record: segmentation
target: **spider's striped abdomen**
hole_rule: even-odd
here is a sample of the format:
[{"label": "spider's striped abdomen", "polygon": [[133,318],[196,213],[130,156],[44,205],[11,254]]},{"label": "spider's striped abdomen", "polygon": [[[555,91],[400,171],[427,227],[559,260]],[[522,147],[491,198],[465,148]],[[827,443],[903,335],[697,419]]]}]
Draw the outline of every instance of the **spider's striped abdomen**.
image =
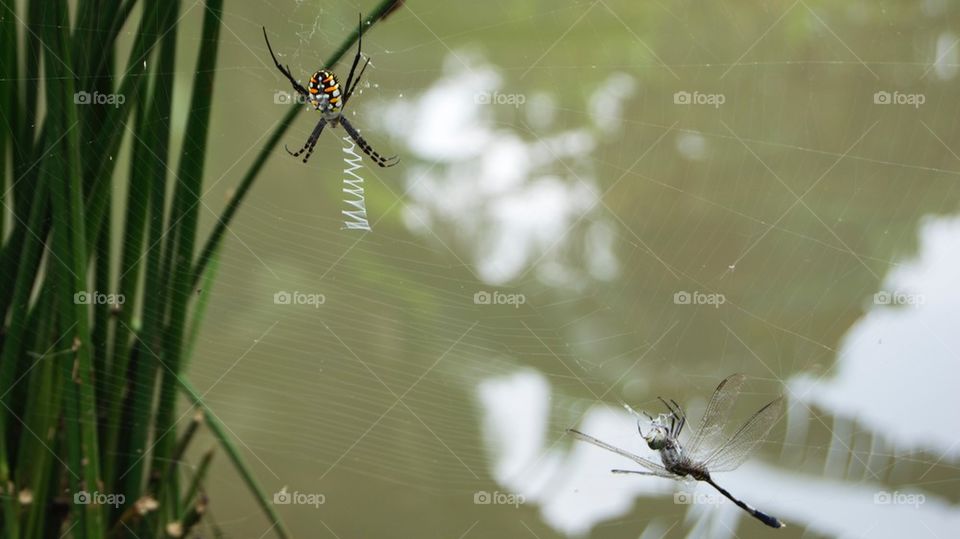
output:
[{"label": "spider's striped abdomen", "polygon": [[318,109],[327,112],[338,112],[342,107],[342,103],[341,86],[336,76],[333,72],[326,70],[320,70],[312,75],[308,88],[312,100],[320,102]]}]

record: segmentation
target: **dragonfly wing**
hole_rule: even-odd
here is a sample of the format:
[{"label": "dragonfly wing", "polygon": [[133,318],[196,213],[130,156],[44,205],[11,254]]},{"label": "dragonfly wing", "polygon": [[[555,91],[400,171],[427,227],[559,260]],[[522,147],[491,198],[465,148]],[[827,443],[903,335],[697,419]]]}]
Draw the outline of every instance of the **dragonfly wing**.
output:
[{"label": "dragonfly wing", "polygon": [[725,439],[724,433],[729,421],[730,412],[737,397],[740,393],[747,378],[744,374],[733,374],[725,379],[718,385],[705,410],[695,434],[685,446],[688,455],[695,460],[702,460],[700,454],[715,450]]},{"label": "dragonfly wing", "polygon": [[766,438],[773,426],[782,414],[784,403],[783,397],[779,397],[766,405],[758,411],[735,433],[720,447],[701,462],[711,473],[729,471],[736,469],[745,461],[757,445]]},{"label": "dragonfly wing", "polygon": [[635,462],[656,475],[669,478],[676,478],[677,476],[669,472],[661,465],[649,460],[614,446],[588,435],[574,429],[568,429],[568,432],[581,440],[592,444],[627,458]]}]

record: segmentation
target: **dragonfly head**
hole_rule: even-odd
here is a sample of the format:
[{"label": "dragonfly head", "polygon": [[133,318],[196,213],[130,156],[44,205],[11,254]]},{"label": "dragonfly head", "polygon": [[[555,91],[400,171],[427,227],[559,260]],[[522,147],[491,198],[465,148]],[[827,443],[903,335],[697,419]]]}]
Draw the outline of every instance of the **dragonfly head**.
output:
[{"label": "dragonfly head", "polygon": [[650,449],[658,451],[666,447],[669,435],[669,431],[664,421],[664,414],[663,414],[652,420],[651,427],[645,435],[641,430],[641,435],[647,443]]}]

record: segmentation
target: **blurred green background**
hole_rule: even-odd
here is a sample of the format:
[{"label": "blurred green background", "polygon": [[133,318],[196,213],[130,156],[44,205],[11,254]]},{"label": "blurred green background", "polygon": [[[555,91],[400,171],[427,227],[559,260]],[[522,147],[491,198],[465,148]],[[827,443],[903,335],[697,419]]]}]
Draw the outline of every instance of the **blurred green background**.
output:
[{"label": "blurred green background", "polygon": [[[735,512],[726,526],[708,531],[668,494],[632,497],[622,511],[565,528],[549,506],[579,486],[562,478],[581,474],[629,484],[660,479],[610,476],[606,463],[575,472],[567,454],[596,451],[576,446],[562,433],[602,403],[654,409],[657,394],[686,403],[702,402],[720,379],[738,370],[756,379],[743,414],[804,373],[824,382],[836,376],[845,335],[872,310],[888,276],[917,253],[922,223],[957,214],[959,169],[957,5],[942,2],[802,1],[747,3],[517,0],[508,2],[408,2],[364,38],[364,52],[374,59],[350,107],[351,120],[381,153],[401,155],[399,167],[361,170],[371,231],[343,230],[343,130],[325,131],[309,164],[276,152],[230,228],[189,378],[236,437],[266,490],[322,494],[324,504],[279,507],[292,532],[299,537],[559,537],[589,532],[591,537],[845,535],[851,516],[868,521],[863,536],[886,536],[896,527],[872,527],[873,490],[854,509],[837,502],[834,513],[814,519],[799,508],[866,483],[891,490],[921,489],[942,505],[924,506],[940,519],[957,519],[957,453],[853,440],[883,438],[890,431],[840,421],[827,406],[813,407],[800,440],[783,445],[787,421],[755,459],[816,486],[802,495],[761,474],[743,497],[790,524],[776,533]],[[227,2],[217,75],[200,237],[209,231],[240,175],[290,105],[275,103],[276,92],[290,89],[271,63],[259,29],[266,26],[275,50],[303,81],[352,29],[362,2]],[[225,459],[216,459],[209,492],[211,518],[230,537],[259,537],[269,528]],[[296,150],[311,131],[318,115],[305,109],[283,141]],[[476,492],[524,492],[521,506],[474,503]],[[180,54],[192,58],[200,10],[185,15]],[[324,295],[320,306],[275,304],[278,291]],[[522,306],[476,304],[475,293],[523,294]],[[876,388],[909,409],[920,392],[911,386]],[[927,373],[925,384],[942,384],[957,377],[955,347],[949,372]],[[724,298],[720,306],[684,304],[676,293]],[[176,91],[188,95],[190,73],[177,74]],[[517,378],[538,383],[484,393]],[[916,521],[916,514],[893,517],[926,536]],[[923,105],[884,103],[879,91]],[[583,504],[608,506],[602,491]],[[847,469],[865,459],[870,475]],[[504,465],[506,454],[529,456]],[[496,399],[509,413],[494,413]]]}]

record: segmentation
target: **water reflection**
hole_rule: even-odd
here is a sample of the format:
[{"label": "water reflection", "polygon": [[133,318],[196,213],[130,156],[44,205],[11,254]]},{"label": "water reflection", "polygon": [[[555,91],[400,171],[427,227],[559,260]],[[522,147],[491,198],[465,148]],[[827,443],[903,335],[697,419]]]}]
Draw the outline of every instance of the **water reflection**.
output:
[{"label": "water reflection", "polygon": [[[529,370],[506,377],[487,380],[479,385],[479,395],[484,408],[484,437],[491,455],[493,474],[500,486],[525,497],[527,502],[540,505],[542,519],[559,532],[574,536],[586,534],[604,522],[628,515],[639,502],[648,519],[637,521],[637,533],[650,524],[659,529],[682,520],[695,537],[734,537],[740,518],[744,518],[739,509],[719,497],[713,490],[695,482],[676,483],[655,478],[629,478],[608,473],[612,469],[626,466],[623,458],[586,444],[553,443],[557,433],[546,433],[550,390],[545,378]],[[899,537],[916,532],[918,519],[936,536],[945,537],[960,526],[960,511],[944,499],[917,489],[889,490],[876,483],[850,483],[838,479],[800,474],[753,460],[733,473],[722,475],[723,484],[748,500],[762,500],[765,509],[781,516],[792,525],[804,526],[819,533],[840,537]],[[644,453],[634,418],[625,412],[598,405],[588,412],[579,427],[617,446]],[[656,501],[666,497],[668,504]]]},{"label": "water reflection", "polygon": [[[725,486],[793,524],[827,535],[842,537],[897,537],[917,533],[919,521],[932,536],[946,537],[960,527],[960,510],[947,499],[917,485],[935,466],[957,460],[960,444],[953,417],[960,406],[960,394],[956,393],[958,336],[953,330],[955,306],[960,303],[960,289],[954,269],[960,265],[960,218],[926,220],[919,233],[919,254],[889,273],[865,316],[846,333],[833,370],[821,376],[802,374],[789,379],[787,389],[791,410],[784,459],[787,463],[808,447],[807,428],[813,421],[811,408],[824,410],[834,417],[829,454],[823,455],[822,468],[811,472],[773,466],[755,459],[722,478]],[[497,483],[539,505],[544,522],[566,535],[583,535],[605,522],[629,515],[639,503],[646,518],[636,522],[637,533],[658,536],[682,520],[695,537],[734,537],[741,513],[727,501],[688,504],[685,500],[708,500],[716,493],[695,482],[677,484],[653,478],[627,478],[609,473],[609,469],[630,466],[622,457],[585,444],[568,445],[557,431],[549,431],[551,388],[543,375],[527,370],[505,377],[486,379],[479,386],[485,437]],[[636,432],[635,419],[626,412],[596,404],[584,416],[578,427],[614,445],[645,455],[649,452]],[[888,452],[925,450],[939,458],[925,461],[899,487],[886,481],[886,457]],[[868,446],[846,442],[855,437],[854,425],[874,438]],[[851,481],[851,469],[862,476],[858,482]],[[906,407],[902,395],[910,395]]]},{"label": "water reflection", "polygon": [[[457,52],[446,59],[443,76],[418,96],[406,98],[386,108],[384,125],[408,144],[408,151],[424,162],[411,168],[407,178],[406,225],[422,235],[450,238],[470,251],[479,277],[487,283],[506,283],[541,261],[542,277],[554,283],[583,284],[578,264],[563,265],[558,258],[543,260],[555,251],[563,252],[563,242],[575,243],[584,235],[589,249],[589,277],[611,280],[618,272],[613,249],[614,231],[596,216],[586,221],[582,235],[568,233],[598,207],[600,193],[590,158],[602,137],[613,136],[620,130],[624,100],[635,92],[634,78],[618,72],[601,82],[587,100],[590,123],[578,127],[550,128],[557,114],[556,103],[545,94],[537,94],[528,101],[526,95],[506,93],[499,72],[478,57]],[[518,116],[520,121],[503,124],[502,118]]]},{"label": "water reflection", "polygon": [[[924,0],[920,5],[881,10],[866,3],[786,4],[755,9],[700,2],[695,8],[638,2],[601,2],[576,23],[592,3],[570,3],[529,18],[518,11],[508,18],[482,3],[460,3],[452,10],[428,10],[378,26],[368,45],[379,60],[371,80],[383,85],[353,110],[370,130],[378,121],[396,137],[370,136],[403,155],[404,163],[382,178],[403,209],[401,222],[386,205],[393,199],[371,178],[369,204],[383,222],[362,238],[339,231],[339,185],[320,181],[339,171],[340,147],[327,143],[308,169],[280,154],[270,161],[272,176],[244,206],[224,255],[223,271],[192,375],[201,388],[230,373],[208,398],[232,429],[283,479],[257,468],[268,489],[300,483],[330,493],[331,509],[321,515],[340,535],[526,536],[531,528],[541,537],[587,534],[599,537],[758,536],[770,533],[731,504],[674,504],[673,493],[698,488],[662,480],[613,476],[608,469],[630,463],[562,436],[563,429],[574,425],[625,447],[646,452],[631,418],[613,406],[585,407],[589,391],[638,404],[662,392],[692,406],[730,372],[789,379],[788,436],[733,473],[722,474],[723,486],[790,523],[790,537],[808,528],[823,535],[882,536],[910,529],[912,535],[950,537],[956,523],[956,404],[945,385],[958,378],[950,304],[956,304],[954,227],[934,234],[928,223],[918,260],[881,279],[914,244],[914,229],[922,215],[957,211],[957,131],[952,120],[958,59],[956,8],[944,0]],[[521,309],[473,304],[472,295],[489,283],[506,283],[529,299]],[[269,300],[277,290],[322,291],[329,300],[320,310],[279,308]],[[230,133],[251,133],[248,145],[277,118],[274,109],[233,117]],[[474,506],[472,492],[497,490],[526,495],[525,508]],[[224,481],[210,499],[237,498],[226,518],[248,525],[250,498]],[[223,112],[247,106],[248,70],[217,96]],[[874,92],[898,89],[927,97],[921,108],[874,105]],[[723,107],[677,106],[671,98],[678,91],[724,92]],[[872,295],[879,290],[927,295],[923,306],[872,306]],[[722,292],[729,301],[720,308],[676,304],[677,291]],[[877,492],[925,494],[922,506],[874,503]],[[316,535],[318,512],[288,512],[301,537]],[[638,47],[638,36],[663,58],[678,79]],[[280,320],[269,340],[246,353],[247,343]],[[561,35],[565,36],[525,78],[518,76]],[[479,47],[502,69],[462,50]],[[931,256],[930,235],[942,237],[944,247]],[[247,48],[236,46],[242,67],[251,63]],[[410,387],[409,410],[394,400]],[[277,86],[271,74],[262,90],[267,97]],[[260,257],[283,279],[263,272]],[[225,464],[219,478],[237,477]]]},{"label": "water reflection", "polygon": [[798,376],[791,380],[791,393],[810,405],[831,411],[834,415],[857,421],[860,426],[885,439],[898,450],[927,450],[948,460],[960,458],[960,438],[955,427],[960,398],[955,386],[960,369],[956,350],[960,349],[960,337],[956,330],[956,311],[960,301],[960,283],[955,269],[960,266],[960,218],[926,220],[919,233],[920,247],[916,258],[899,266],[888,275],[880,292],[872,298],[870,311],[846,334],[835,368],[821,379],[811,375]]}]

